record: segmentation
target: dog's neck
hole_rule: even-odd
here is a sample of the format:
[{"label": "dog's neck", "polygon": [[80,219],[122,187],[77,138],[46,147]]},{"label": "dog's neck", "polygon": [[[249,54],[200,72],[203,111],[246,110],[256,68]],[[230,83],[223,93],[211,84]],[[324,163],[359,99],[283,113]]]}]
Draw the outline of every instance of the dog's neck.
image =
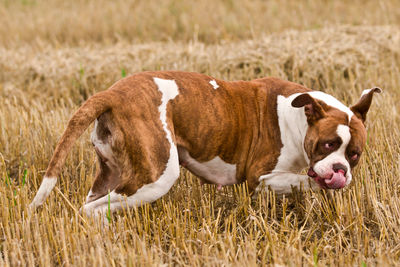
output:
[{"label": "dog's neck", "polygon": [[308,166],[309,160],[304,147],[304,142],[308,127],[307,120],[304,112],[304,108],[294,108],[291,104],[294,98],[299,95],[298,93],[285,97],[280,95],[277,99],[277,112],[282,144],[283,144],[276,168],[282,171],[291,171],[296,172],[301,170]]}]

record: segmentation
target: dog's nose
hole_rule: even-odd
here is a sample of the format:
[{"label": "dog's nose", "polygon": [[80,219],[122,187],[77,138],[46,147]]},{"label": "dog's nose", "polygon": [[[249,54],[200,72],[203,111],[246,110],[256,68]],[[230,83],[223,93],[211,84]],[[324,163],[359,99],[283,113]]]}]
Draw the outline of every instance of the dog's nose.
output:
[{"label": "dog's nose", "polygon": [[345,174],[346,174],[348,170],[348,168],[344,165],[340,163],[335,163],[337,164],[333,164],[333,169],[335,173],[339,172],[341,169],[344,173]]}]

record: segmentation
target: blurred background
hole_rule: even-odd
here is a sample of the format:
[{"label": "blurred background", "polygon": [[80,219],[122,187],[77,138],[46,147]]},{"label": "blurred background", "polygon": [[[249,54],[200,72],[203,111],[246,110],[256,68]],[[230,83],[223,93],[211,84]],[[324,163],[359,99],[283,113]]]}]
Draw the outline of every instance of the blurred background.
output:
[{"label": "blurred background", "polygon": [[400,25],[400,9],[396,0],[379,1],[313,0],[300,1],[292,0],[227,0],[215,1],[209,0],[191,1],[169,0],[160,1],[126,0],[76,0],[72,1],[54,0],[1,0],[0,16],[0,41],[2,45],[7,46],[45,42],[54,45],[85,45],[89,43],[101,43],[110,44],[122,41],[133,43],[139,43],[163,41],[199,41],[205,43],[220,43],[226,41],[237,41],[258,38],[269,34],[281,32],[287,30],[311,30],[344,25],[358,26],[363,25]]}]

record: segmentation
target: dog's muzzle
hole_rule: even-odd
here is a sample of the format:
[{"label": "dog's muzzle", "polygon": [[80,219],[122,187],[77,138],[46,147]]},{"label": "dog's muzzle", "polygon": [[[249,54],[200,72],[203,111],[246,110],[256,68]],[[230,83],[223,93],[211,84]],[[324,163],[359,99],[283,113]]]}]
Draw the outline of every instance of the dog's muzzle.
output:
[{"label": "dog's muzzle", "polygon": [[340,189],[344,187],[345,187],[347,179],[346,176],[347,168],[344,166],[334,166],[337,165],[342,165],[340,164],[335,164],[333,167],[333,173],[326,178],[324,178],[320,176],[314,171],[312,167],[309,168],[307,175],[312,178],[319,184],[321,188],[326,189]]}]

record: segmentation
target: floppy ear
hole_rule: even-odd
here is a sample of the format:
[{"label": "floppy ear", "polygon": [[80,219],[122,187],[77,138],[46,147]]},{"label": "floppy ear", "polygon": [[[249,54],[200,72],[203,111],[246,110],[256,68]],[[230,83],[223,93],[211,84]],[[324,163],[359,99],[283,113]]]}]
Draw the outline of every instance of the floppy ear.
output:
[{"label": "floppy ear", "polygon": [[312,97],[309,94],[305,93],[301,94],[294,99],[291,104],[292,106],[297,108],[304,107],[306,118],[307,116],[307,121],[310,125],[314,123],[325,116],[325,112],[320,104]]},{"label": "floppy ear", "polygon": [[380,88],[376,87],[375,88],[369,89],[364,90],[358,102],[350,108],[357,117],[362,120],[363,124],[364,123],[366,119],[366,115],[370,107],[374,92],[375,93],[381,93],[382,91]]}]

